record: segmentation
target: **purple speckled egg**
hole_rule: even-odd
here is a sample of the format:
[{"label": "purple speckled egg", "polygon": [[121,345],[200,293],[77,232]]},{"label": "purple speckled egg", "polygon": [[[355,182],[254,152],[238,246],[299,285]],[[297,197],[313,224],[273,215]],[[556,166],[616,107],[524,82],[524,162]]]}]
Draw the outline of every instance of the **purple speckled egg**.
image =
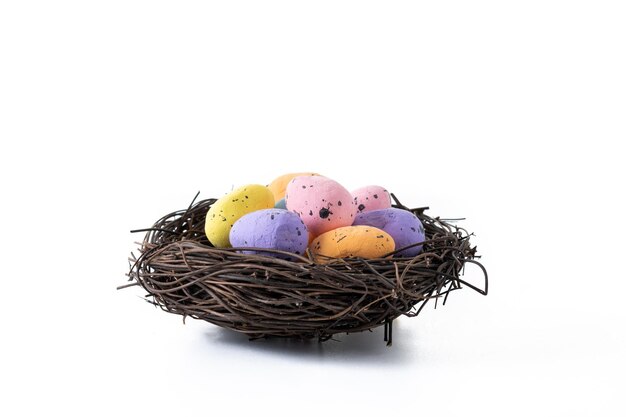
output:
[{"label": "purple speckled egg", "polygon": [[[425,241],[425,230],[420,220],[412,213],[403,209],[393,208],[386,209],[370,211],[357,214],[354,225],[363,225],[375,227],[381,229],[389,234],[394,239],[396,251],[406,246]],[[400,257],[414,257],[422,251],[422,245],[418,245],[401,251],[394,256]]]},{"label": "purple speckled egg", "polygon": [[299,215],[307,227],[311,240],[325,232],[341,227],[352,225],[356,212],[356,206],[350,192],[334,180],[321,176],[300,176],[293,179],[288,183],[285,196],[287,209]]},{"label": "purple speckled egg", "polygon": [[[298,215],[287,210],[274,208],[255,211],[245,215],[235,222],[230,232],[229,238],[232,246],[239,248],[252,248],[275,249],[301,255],[305,253],[309,240],[309,235],[305,225]],[[293,259],[289,255],[258,251],[242,251],[242,253],[267,255],[285,259]]]},{"label": "purple speckled egg", "polygon": [[354,190],[352,194],[359,213],[376,210],[391,208],[391,200],[389,192],[383,187],[374,185],[370,185]]}]

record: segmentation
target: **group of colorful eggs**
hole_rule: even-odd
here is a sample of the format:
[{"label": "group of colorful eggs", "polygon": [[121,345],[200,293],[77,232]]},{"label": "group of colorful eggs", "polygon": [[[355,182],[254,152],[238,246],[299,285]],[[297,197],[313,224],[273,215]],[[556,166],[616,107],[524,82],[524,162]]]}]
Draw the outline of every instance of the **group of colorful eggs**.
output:
[{"label": "group of colorful eggs", "polygon": [[[350,192],[336,181],[314,173],[294,173],[278,177],[267,186],[254,184],[238,188],[212,204],[206,216],[205,231],[207,237],[214,247],[240,247],[243,253],[254,253],[287,259],[294,258],[286,253],[262,251],[268,249],[302,255],[308,250],[317,261],[325,262],[332,258],[358,257],[368,259],[380,258],[394,252],[394,256],[412,257],[420,253],[425,237],[424,226],[412,212],[392,207],[389,192],[381,186],[367,186]],[[258,250],[247,251],[243,248],[254,248]]]}]

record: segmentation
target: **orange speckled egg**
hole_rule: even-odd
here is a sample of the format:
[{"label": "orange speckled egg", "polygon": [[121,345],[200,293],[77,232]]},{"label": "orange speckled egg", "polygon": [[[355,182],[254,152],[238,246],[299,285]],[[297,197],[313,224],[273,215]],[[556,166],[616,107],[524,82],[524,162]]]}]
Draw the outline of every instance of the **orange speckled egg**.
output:
[{"label": "orange speckled egg", "polygon": [[368,259],[372,259],[379,258],[395,250],[395,243],[393,239],[389,234],[378,228],[367,226],[348,226],[335,229],[322,234],[312,241],[310,247],[310,251],[319,263],[325,263],[329,261],[326,257],[335,258],[343,258],[358,257]]},{"label": "orange speckled egg", "polygon": [[301,173],[291,173],[282,175],[276,178],[267,186],[274,196],[275,201],[277,202],[284,198],[285,196],[287,184],[294,178],[300,176],[314,176],[319,174],[308,172]]}]

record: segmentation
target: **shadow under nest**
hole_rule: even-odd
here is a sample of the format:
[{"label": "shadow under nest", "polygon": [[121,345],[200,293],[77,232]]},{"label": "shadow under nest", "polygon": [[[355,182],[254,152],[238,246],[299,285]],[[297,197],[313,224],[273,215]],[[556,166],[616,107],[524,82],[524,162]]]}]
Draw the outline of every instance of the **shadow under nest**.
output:
[{"label": "shadow under nest", "polygon": [[[487,295],[487,272],[477,260],[476,248],[471,246],[468,232],[439,218],[433,218],[423,213],[427,208],[408,209],[392,195],[395,201],[394,207],[410,211],[416,215],[424,225],[426,236],[421,254],[411,258],[388,257],[371,260],[357,258],[333,260],[325,264],[315,263],[311,257],[295,256],[290,260],[260,255],[238,253],[236,248],[214,248],[203,233],[206,213],[216,199],[207,199],[192,203],[187,209],[176,211],[161,218],[151,228],[132,231],[147,232],[136,257],[132,254],[129,278],[132,282],[119,288],[139,285],[147,291],[146,300],[168,312],[202,320],[246,334],[252,338],[275,337],[317,338],[321,341],[330,339],[334,334],[364,331],[381,325],[385,326],[385,339],[389,345],[392,339],[392,321],[402,315],[416,317],[430,299],[442,297],[444,304],[450,292],[459,289],[464,285],[482,294]],[[481,267],[485,280],[484,290],[462,280],[460,276],[466,263],[473,263]]]}]

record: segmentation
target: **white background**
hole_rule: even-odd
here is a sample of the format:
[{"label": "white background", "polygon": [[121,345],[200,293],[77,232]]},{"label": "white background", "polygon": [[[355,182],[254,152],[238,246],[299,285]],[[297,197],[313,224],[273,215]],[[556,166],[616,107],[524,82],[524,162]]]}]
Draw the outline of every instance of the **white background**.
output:
[{"label": "white background", "polygon": [[[623,177],[626,101],[626,15],[623,1],[449,1],[427,2],[266,1],[182,2],[102,1],[0,2],[1,275],[0,414],[9,415],[341,415],[625,416],[624,394],[626,368]],[[185,207],[198,189],[206,199],[247,183],[266,183],[281,173],[314,169],[352,188],[369,184],[383,184],[410,206],[431,206],[430,215],[464,218],[490,275],[490,293],[486,298],[467,289],[452,294],[446,306],[395,322],[393,348],[384,347],[382,331],[348,336],[324,344],[271,341],[255,342],[203,322],[187,322],[149,306],[136,289],[114,290],[126,280],[127,256],[141,236],[129,234],[131,228],[146,227],[166,212]],[[468,270],[467,279],[479,283],[476,271]]]}]

